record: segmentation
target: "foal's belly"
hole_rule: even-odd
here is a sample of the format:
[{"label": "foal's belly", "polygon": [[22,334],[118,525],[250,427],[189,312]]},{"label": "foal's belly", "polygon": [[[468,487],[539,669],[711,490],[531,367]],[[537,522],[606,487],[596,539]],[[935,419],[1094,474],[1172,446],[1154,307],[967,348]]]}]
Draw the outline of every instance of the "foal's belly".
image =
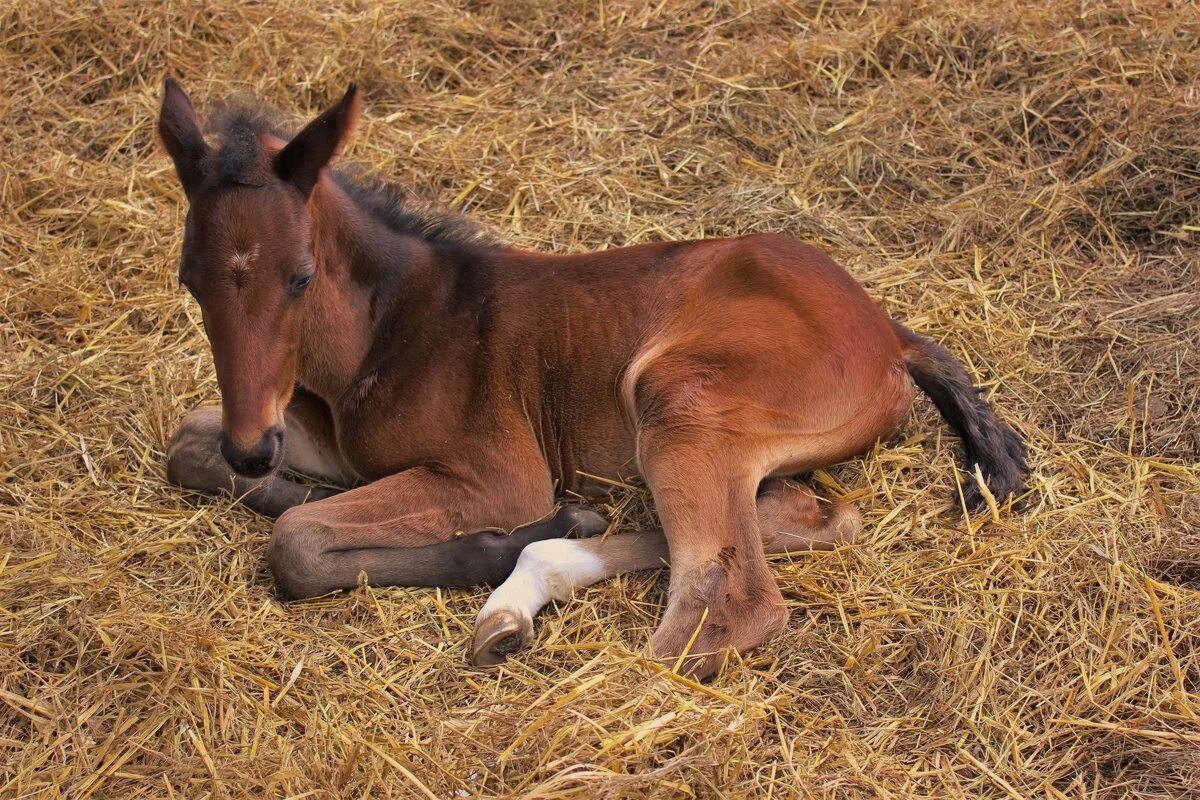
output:
[{"label": "foal's belly", "polygon": [[620,418],[611,420],[596,420],[559,443],[547,457],[551,472],[559,490],[576,493],[591,497],[603,495],[638,478],[640,474],[636,458],[636,451],[633,434]]}]

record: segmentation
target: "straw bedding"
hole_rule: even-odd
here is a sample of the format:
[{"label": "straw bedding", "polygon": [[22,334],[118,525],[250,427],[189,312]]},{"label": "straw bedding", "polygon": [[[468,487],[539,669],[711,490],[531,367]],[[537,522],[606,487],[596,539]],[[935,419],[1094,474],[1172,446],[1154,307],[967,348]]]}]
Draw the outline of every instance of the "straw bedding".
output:
[{"label": "straw bedding", "polygon": [[[1200,258],[1200,18],[1191,2],[763,2],[214,2],[13,0],[0,13],[0,797],[972,797],[1200,797]],[[164,445],[184,411],[218,399],[197,309],[175,283],[184,201],[152,130],[161,77],[179,74],[202,110],[235,91],[310,115],[356,79],[367,93],[366,119],[348,156],[374,175],[470,213],[519,246],[571,251],[664,239],[782,230],[827,248],[864,282],[888,312],[947,344],[1031,445],[1030,508],[962,521],[944,511],[956,483],[954,439],[923,400],[897,440],[812,479],[864,509],[866,540],[829,554],[775,560],[775,573],[793,610],[787,634],[700,687],[647,662],[643,647],[663,606],[664,574],[626,576],[596,587],[540,617],[536,647],[492,673],[466,666],[465,644],[483,592],[369,589],[291,606],[276,601],[262,562],[270,523],[228,500],[187,495],[164,482]],[[633,487],[597,502],[624,528],[650,521],[649,499]]]}]

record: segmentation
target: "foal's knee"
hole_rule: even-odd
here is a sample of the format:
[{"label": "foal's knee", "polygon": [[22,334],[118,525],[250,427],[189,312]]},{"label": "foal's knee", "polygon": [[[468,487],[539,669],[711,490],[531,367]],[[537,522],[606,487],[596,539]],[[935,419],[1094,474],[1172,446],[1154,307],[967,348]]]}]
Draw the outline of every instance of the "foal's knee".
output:
[{"label": "foal's knee", "polygon": [[167,478],[169,482],[185,488],[204,491],[214,491],[227,486],[231,473],[219,453],[220,411],[219,407],[202,407],[189,412],[183,419],[167,447]]},{"label": "foal's knee", "polygon": [[324,526],[308,508],[297,506],[284,512],[275,523],[267,553],[268,566],[275,580],[279,594],[286,599],[301,599],[325,594],[333,589],[322,569],[323,554]]}]

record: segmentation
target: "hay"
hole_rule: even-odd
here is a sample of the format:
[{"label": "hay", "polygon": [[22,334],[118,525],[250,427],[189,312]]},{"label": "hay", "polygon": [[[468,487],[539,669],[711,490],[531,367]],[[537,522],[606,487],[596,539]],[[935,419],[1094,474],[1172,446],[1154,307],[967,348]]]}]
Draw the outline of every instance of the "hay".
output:
[{"label": "hay", "polygon": [[[0,797],[946,797],[1195,797],[1200,790],[1200,311],[1200,146],[1200,18],[1190,2],[1022,3],[1015,0],[782,3],[389,3],[213,2],[12,0],[0,12],[0,315]],[[235,90],[308,113],[335,98],[352,78],[367,90],[367,118],[349,155],[374,172],[461,207],[523,246],[565,250],[776,229],[819,243],[841,258],[891,313],[943,341],[965,360],[1033,448],[1030,512],[961,522],[940,513],[954,482],[954,442],[923,400],[899,441],[815,477],[825,490],[862,506],[869,535],[863,544],[775,564],[794,611],[788,633],[703,687],[664,672],[641,655],[664,600],[661,575],[627,576],[596,587],[540,618],[537,646],[494,673],[465,667],[465,644],[483,593],[367,589],[306,604],[279,605],[262,566],[268,522],[225,500],[188,496],[164,483],[163,446],[182,413],[216,393],[196,308],[175,285],[183,200],[151,129],[161,78],[177,72],[202,108]],[[647,520],[646,497],[628,490],[604,502],[628,526]]]}]

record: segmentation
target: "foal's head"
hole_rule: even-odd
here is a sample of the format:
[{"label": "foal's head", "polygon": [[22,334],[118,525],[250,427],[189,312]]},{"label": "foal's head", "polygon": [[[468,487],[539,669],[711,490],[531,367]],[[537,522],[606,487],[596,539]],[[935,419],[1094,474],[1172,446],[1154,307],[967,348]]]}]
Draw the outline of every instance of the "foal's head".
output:
[{"label": "foal's head", "polygon": [[235,472],[251,477],[263,476],[277,467],[283,454],[284,411],[295,385],[301,322],[311,284],[320,280],[314,260],[308,202],[325,166],[342,147],[354,127],[362,104],[353,84],[339,103],[322,113],[288,143],[267,134],[254,134],[255,141],[228,141],[216,151],[205,140],[191,102],[175,80],[166,79],[158,129],[189,201],[179,273],[180,279],[200,305],[215,364],[224,409],[220,450]]}]

